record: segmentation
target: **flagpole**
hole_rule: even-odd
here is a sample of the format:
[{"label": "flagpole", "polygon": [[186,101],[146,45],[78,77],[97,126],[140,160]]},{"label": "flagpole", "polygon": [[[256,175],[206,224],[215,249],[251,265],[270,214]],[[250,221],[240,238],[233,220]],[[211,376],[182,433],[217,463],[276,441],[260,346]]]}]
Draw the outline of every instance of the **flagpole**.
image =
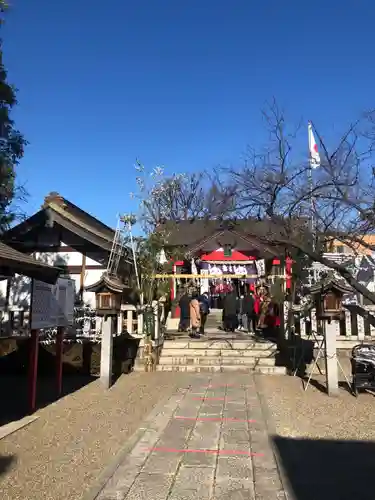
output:
[{"label": "flagpole", "polygon": [[312,146],[311,142],[312,134],[312,124],[310,120],[308,123],[309,149],[309,161],[308,178],[310,205],[310,230],[313,238],[312,243],[313,251],[315,251],[315,230],[314,209],[313,185],[313,160],[311,150],[312,152]]},{"label": "flagpole", "polygon": [[313,187],[313,169],[311,165],[311,161],[310,160],[309,173],[309,180],[310,202],[310,230],[313,238],[312,242],[313,250],[315,250],[315,233],[314,208]]}]

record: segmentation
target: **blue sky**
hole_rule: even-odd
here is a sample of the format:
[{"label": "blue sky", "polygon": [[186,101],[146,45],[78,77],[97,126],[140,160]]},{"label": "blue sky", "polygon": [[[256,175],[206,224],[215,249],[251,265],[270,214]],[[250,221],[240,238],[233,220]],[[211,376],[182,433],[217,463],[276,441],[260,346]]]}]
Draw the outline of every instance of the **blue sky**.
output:
[{"label": "blue sky", "polygon": [[291,122],[312,119],[323,135],[332,139],[362,111],[374,106],[375,55],[374,0],[313,1],[190,0],[185,2],[168,0],[129,0],[60,2],[47,0],[14,0],[3,31],[5,58],[10,80],[19,90],[19,105],[14,115],[17,125],[31,143],[19,168],[19,176],[31,195],[26,210],[31,213],[37,210],[47,192],[56,191],[109,224],[115,226],[117,213],[135,209],[127,194],[135,189],[134,161],[138,156],[148,168],[164,164],[170,172],[198,171],[222,164],[238,162],[248,143],[258,148],[265,140],[260,111],[274,95],[286,110]]}]

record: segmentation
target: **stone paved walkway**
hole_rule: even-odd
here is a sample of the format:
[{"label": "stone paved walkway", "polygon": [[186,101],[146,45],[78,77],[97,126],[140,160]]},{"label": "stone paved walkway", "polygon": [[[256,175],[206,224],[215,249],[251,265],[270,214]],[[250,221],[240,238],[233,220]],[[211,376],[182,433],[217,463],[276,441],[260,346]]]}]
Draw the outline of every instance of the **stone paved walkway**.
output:
[{"label": "stone paved walkway", "polygon": [[286,499],[275,458],[268,437],[267,428],[253,377],[249,375],[200,375],[193,374],[187,385],[176,393],[162,406],[157,407],[142,424],[138,432],[137,438],[99,494],[93,497],[99,500],[246,500],[282,500]]}]

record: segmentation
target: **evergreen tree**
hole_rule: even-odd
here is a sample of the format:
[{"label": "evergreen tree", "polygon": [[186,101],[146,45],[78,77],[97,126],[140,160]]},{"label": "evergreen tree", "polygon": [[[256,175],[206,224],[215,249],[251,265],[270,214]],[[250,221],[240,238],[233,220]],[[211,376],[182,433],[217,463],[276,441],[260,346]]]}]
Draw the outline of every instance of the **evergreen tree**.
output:
[{"label": "evergreen tree", "polygon": [[[26,142],[21,133],[17,130],[13,121],[10,116],[13,108],[17,103],[15,87],[7,82],[7,72],[4,65],[3,56],[3,45],[1,37],[0,40],[0,233],[7,229],[16,216],[12,203],[24,194],[22,188],[18,187],[16,183],[16,169],[19,162],[23,155]],[[1,15],[0,28],[3,23],[3,17],[7,7],[4,1],[0,1],[0,11]]]}]

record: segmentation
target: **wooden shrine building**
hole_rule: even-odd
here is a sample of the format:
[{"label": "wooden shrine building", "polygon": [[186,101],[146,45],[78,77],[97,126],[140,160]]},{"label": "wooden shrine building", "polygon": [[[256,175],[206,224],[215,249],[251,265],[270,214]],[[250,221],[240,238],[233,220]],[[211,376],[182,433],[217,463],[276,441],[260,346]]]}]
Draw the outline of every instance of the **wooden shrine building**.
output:
[{"label": "wooden shrine building", "polygon": [[[286,256],[285,249],[265,242],[267,235],[272,229],[267,221],[243,220],[231,221],[201,220],[197,219],[192,221],[167,222],[159,227],[159,231],[165,231],[166,237],[165,250],[179,248],[186,257],[184,261],[174,261],[174,272],[178,277],[182,274],[199,275],[200,292],[207,292],[211,295],[213,306],[220,308],[221,302],[221,295],[226,292],[228,287],[235,289],[238,294],[242,294],[248,288],[253,289],[260,278],[279,276],[285,277],[285,288],[290,288],[291,260]],[[172,300],[178,297],[180,285],[187,281],[182,278],[174,280],[171,296]]]}]

